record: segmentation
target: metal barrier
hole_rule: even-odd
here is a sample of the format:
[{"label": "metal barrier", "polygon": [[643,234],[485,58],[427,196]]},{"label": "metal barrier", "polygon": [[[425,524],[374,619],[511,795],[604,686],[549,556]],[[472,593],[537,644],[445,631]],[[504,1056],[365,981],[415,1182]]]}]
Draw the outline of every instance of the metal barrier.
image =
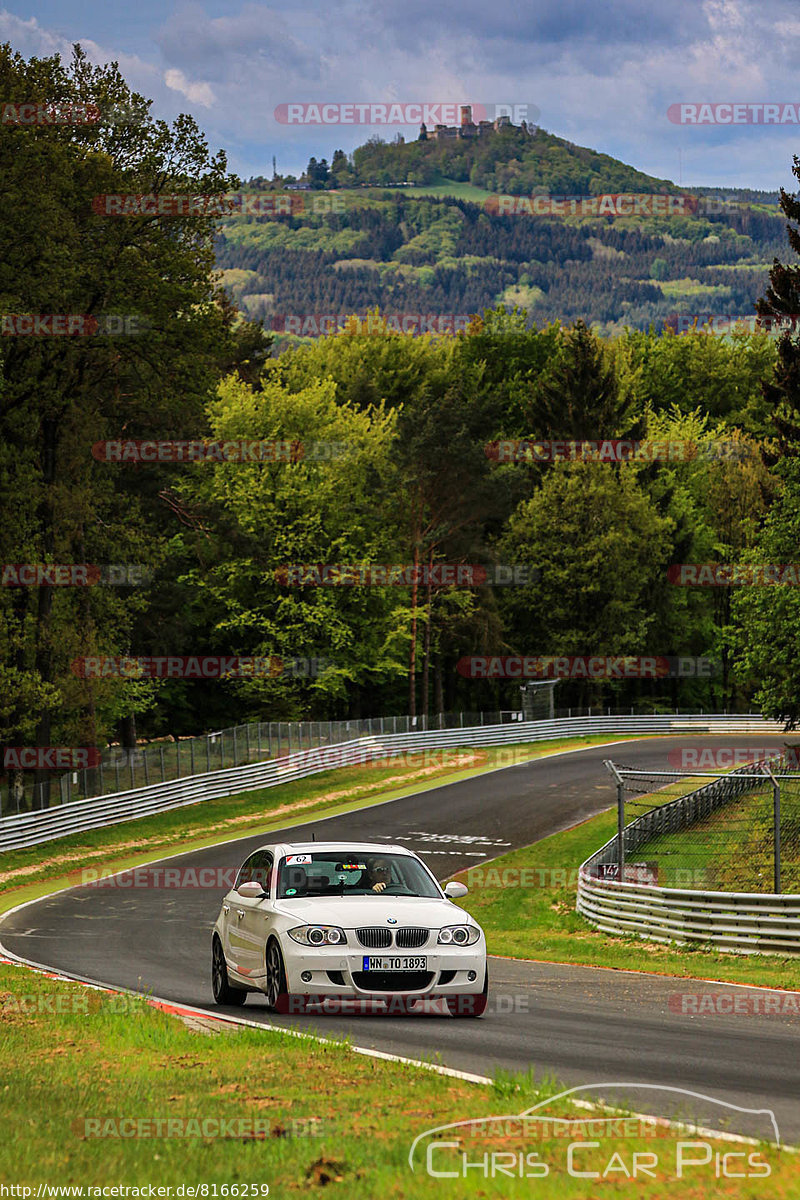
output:
[{"label": "metal barrier", "polygon": [[0,819],[0,851],[16,849],[204,801],[280,785],[340,766],[355,765],[376,759],[429,749],[507,745],[597,734],[758,734],[783,733],[782,726],[753,714],[725,716],[709,715],[598,716],[477,726],[361,738],[334,746],[318,747],[266,761],[188,777],[110,795],[63,804],[51,809],[16,815]]},{"label": "metal barrier", "polygon": [[[722,949],[746,953],[800,954],[800,896],[771,893],[741,893],[672,888],[597,877],[600,865],[619,862],[618,834],[580,865],[576,910],[604,932],[641,937],[662,942],[711,944]],[[623,860],[658,834],[675,832],[703,819],[738,796],[763,784],[766,776],[759,762],[743,767],[677,799],[649,811],[623,829]]]}]

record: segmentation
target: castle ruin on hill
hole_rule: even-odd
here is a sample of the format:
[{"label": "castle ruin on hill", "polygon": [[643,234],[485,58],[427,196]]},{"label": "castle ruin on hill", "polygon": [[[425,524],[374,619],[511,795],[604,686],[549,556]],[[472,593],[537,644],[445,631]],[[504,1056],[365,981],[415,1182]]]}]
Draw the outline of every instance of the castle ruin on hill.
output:
[{"label": "castle ruin on hill", "polygon": [[443,124],[436,124],[432,132],[429,132],[424,122],[420,125],[419,141],[435,140],[440,141],[448,141],[454,139],[473,139],[491,135],[503,129],[520,128],[526,132],[534,132],[534,127],[529,128],[524,119],[519,127],[512,125],[510,117],[506,115],[499,116],[494,120],[480,120],[477,124],[472,121],[472,105],[462,105],[460,109],[460,124],[456,126],[447,126]]}]

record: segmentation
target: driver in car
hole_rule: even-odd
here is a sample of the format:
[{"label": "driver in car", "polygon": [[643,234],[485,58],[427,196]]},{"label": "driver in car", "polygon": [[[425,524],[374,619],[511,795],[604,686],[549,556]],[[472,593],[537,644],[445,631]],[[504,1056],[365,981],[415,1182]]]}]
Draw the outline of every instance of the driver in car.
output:
[{"label": "driver in car", "polygon": [[376,893],[384,891],[390,881],[391,869],[388,863],[380,858],[368,861],[366,870],[359,881],[359,886],[367,888]]}]

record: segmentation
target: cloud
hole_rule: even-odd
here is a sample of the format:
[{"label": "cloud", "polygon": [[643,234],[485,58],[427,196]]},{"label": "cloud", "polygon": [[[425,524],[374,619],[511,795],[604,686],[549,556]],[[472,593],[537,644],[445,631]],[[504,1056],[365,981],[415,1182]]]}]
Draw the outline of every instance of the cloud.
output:
[{"label": "cloud", "polygon": [[182,71],[176,68],[171,68],[164,73],[164,81],[169,88],[182,94],[191,102],[209,108],[215,103],[215,97],[212,88],[206,83],[193,83],[188,80]]}]

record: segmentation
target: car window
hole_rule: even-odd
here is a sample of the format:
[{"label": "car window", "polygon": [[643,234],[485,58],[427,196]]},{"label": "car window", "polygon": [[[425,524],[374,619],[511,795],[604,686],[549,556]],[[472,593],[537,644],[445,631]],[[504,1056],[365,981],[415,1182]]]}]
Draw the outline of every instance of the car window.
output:
[{"label": "car window", "polygon": [[273,856],[271,852],[265,851],[257,851],[246,859],[236,878],[235,887],[245,882],[257,882],[261,884],[265,891],[269,891],[270,876],[273,863]]},{"label": "car window", "polygon": [[[415,859],[407,855],[369,852],[354,853],[345,849],[331,851],[288,854],[280,861],[277,898],[349,896],[374,897],[381,894],[440,898],[441,894],[436,884],[422,865]],[[376,889],[377,882],[383,883],[385,887]]]}]

